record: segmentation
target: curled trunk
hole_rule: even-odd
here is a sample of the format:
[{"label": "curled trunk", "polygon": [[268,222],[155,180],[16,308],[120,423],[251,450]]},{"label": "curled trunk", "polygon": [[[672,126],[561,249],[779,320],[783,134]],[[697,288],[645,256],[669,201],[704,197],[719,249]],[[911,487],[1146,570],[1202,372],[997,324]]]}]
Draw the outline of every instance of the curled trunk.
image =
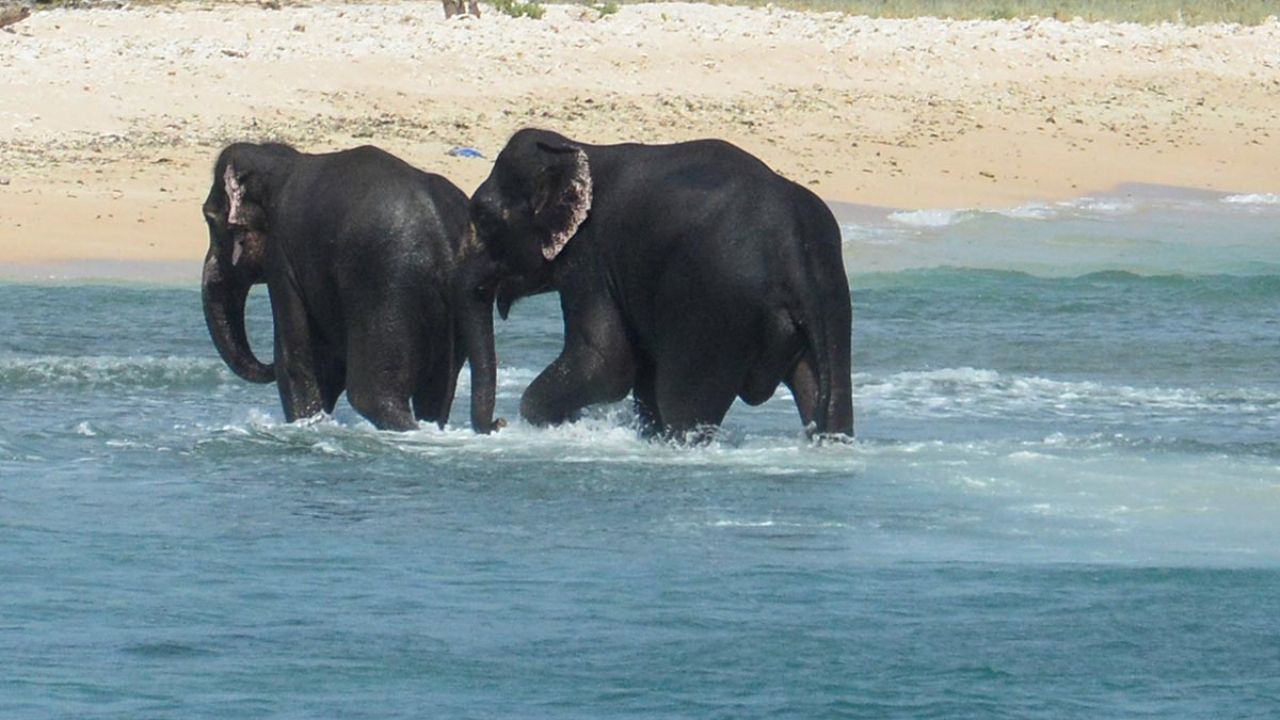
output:
[{"label": "curled trunk", "polygon": [[275,380],[274,364],[264,364],[254,354],[249,344],[245,323],[245,305],[252,283],[240,281],[224,268],[212,250],[206,257],[202,280],[202,300],[205,317],[211,337],[222,359],[235,374],[248,381],[258,383],[269,383]]}]

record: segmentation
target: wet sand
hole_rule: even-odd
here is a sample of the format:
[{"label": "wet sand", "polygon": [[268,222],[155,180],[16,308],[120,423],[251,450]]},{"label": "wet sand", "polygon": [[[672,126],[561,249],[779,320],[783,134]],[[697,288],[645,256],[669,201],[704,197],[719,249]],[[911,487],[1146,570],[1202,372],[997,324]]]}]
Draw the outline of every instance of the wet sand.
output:
[{"label": "wet sand", "polygon": [[500,16],[445,20],[437,3],[340,4],[307,7],[203,4],[40,12],[0,33],[0,262],[8,275],[70,267],[115,273],[138,262],[167,261],[180,268],[201,258],[208,240],[199,211],[217,151],[231,140],[282,140],[312,152],[375,143],[472,191],[488,172],[489,161],[447,156],[453,146],[475,147],[491,159],[512,131],[530,125],[550,127],[587,142],[668,142],[711,136],[732,140],[830,201],[901,208],[952,207],[994,208],[1078,196],[1133,181],[1230,192],[1280,192],[1280,25],[1186,27],[1034,20],[1012,21],[877,20],[839,15],[685,4],[628,5],[609,17],[578,6],[551,6],[541,21]]}]

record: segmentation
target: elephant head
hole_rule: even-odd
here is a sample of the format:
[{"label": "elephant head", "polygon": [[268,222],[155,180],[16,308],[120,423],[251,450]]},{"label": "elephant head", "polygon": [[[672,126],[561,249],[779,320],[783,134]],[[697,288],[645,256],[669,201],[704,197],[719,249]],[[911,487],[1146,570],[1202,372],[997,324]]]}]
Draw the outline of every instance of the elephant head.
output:
[{"label": "elephant head", "polygon": [[270,230],[266,209],[274,179],[287,170],[287,164],[296,153],[288,146],[235,144],[223,150],[215,166],[213,183],[203,209],[209,232],[210,243],[202,273],[202,302],[207,325],[214,343],[222,358],[237,375],[251,382],[268,383],[275,379],[274,364],[263,364],[250,349],[245,324],[245,306],[248,293],[253,285],[265,282]]},{"label": "elephant head", "polygon": [[501,264],[503,276],[497,287],[497,303],[500,315],[505,318],[514,299],[549,289],[554,264],[589,217],[592,204],[593,184],[589,159],[582,147],[555,133],[526,129],[514,135],[499,155],[489,176],[476,191],[471,200],[472,219],[480,240],[490,249]]}]

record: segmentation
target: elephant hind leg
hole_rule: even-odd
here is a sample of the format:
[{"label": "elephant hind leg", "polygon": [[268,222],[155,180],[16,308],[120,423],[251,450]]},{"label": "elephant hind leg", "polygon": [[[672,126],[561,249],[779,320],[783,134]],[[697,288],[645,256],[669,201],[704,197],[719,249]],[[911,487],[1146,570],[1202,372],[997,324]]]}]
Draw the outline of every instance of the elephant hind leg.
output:
[{"label": "elephant hind leg", "polygon": [[670,437],[695,443],[708,438],[707,431],[721,423],[736,398],[740,375],[726,377],[720,369],[701,366],[691,361],[677,365],[660,365],[657,378],[657,402],[666,434]]},{"label": "elephant hind leg", "polygon": [[708,341],[674,345],[660,357],[657,365],[656,384],[657,404],[666,435],[691,442],[697,442],[710,438],[708,431],[721,423],[736,398],[744,380],[746,369],[745,353],[736,348],[725,347],[724,338],[719,338],[720,342]]},{"label": "elephant hind leg", "polygon": [[819,391],[817,374],[809,354],[805,352],[784,379],[793,396],[802,421],[807,433],[815,425]]},{"label": "elephant hind leg", "polygon": [[347,397],[354,409],[381,430],[416,430],[417,424],[410,407],[410,398],[415,388],[418,370],[415,359],[421,357],[420,349],[407,342],[387,343],[387,337],[406,337],[404,331],[394,328],[384,328],[377,334],[351,333],[347,362]]},{"label": "elephant hind leg", "polygon": [[[658,318],[658,333],[653,343],[656,363],[656,401],[665,436],[693,443],[710,439],[743,388],[750,370],[761,353],[765,319],[751,312],[750,299],[700,291],[690,300],[667,303]],[[671,292],[668,297],[686,297],[678,292]],[[690,312],[695,307],[704,311]]]},{"label": "elephant hind leg", "polygon": [[404,431],[416,429],[417,424],[410,410],[408,394],[399,395],[388,392],[384,389],[357,384],[353,384],[348,389],[348,399],[357,412],[374,424],[379,430],[389,430]]},{"label": "elephant hind leg", "polygon": [[765,330],[762,334],[763,349],[752,363],[738,395],[746,404],[754,406],[764,403],[773,396],[777,388],[800,358],[803,351],[803,339],[789,316],[783,311],[779,311],[766,320]]},{"label": "elephant hind leg", "polygon": [[449,347],[446,358],[444,353],[421,373],[418,385],[413,395],[414,414],[417,420],[435,423],[442,430],[447,423],[455,397],[457,381],[462,365],[465,361],[465,351],[461,348]]}]

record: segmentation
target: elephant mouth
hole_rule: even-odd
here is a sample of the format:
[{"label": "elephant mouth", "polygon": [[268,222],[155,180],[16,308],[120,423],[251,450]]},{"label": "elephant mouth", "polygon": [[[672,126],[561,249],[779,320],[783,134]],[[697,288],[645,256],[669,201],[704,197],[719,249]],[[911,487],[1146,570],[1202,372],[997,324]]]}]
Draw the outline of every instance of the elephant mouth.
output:
[{"label": "elephant mouth", "polygon": [[553,289],[547,280],[534,280],[526,276],[515,276],[505,278],[499,281],[496,292],[496,305],[500,316],[503,320],[507,319],[511,308],[515,302],[525,297],[543,293]]},{"label": "elephant mouth", "polygon": [[496,304],[499,315],[504,321],[508,318],[510,310],[512,306],[519,296],[513,292],[511,285],[506,280],[499,283],[496,294]]},{"label": "elephant mouth", "polygon": [[233,225],[228,226],[231,236],[231,244],[230,263],[232,267],[243,272],[247,270],[255,276],[251,281],[256,282],[264,262],[265,234],[258,230],[243,225]]}]

